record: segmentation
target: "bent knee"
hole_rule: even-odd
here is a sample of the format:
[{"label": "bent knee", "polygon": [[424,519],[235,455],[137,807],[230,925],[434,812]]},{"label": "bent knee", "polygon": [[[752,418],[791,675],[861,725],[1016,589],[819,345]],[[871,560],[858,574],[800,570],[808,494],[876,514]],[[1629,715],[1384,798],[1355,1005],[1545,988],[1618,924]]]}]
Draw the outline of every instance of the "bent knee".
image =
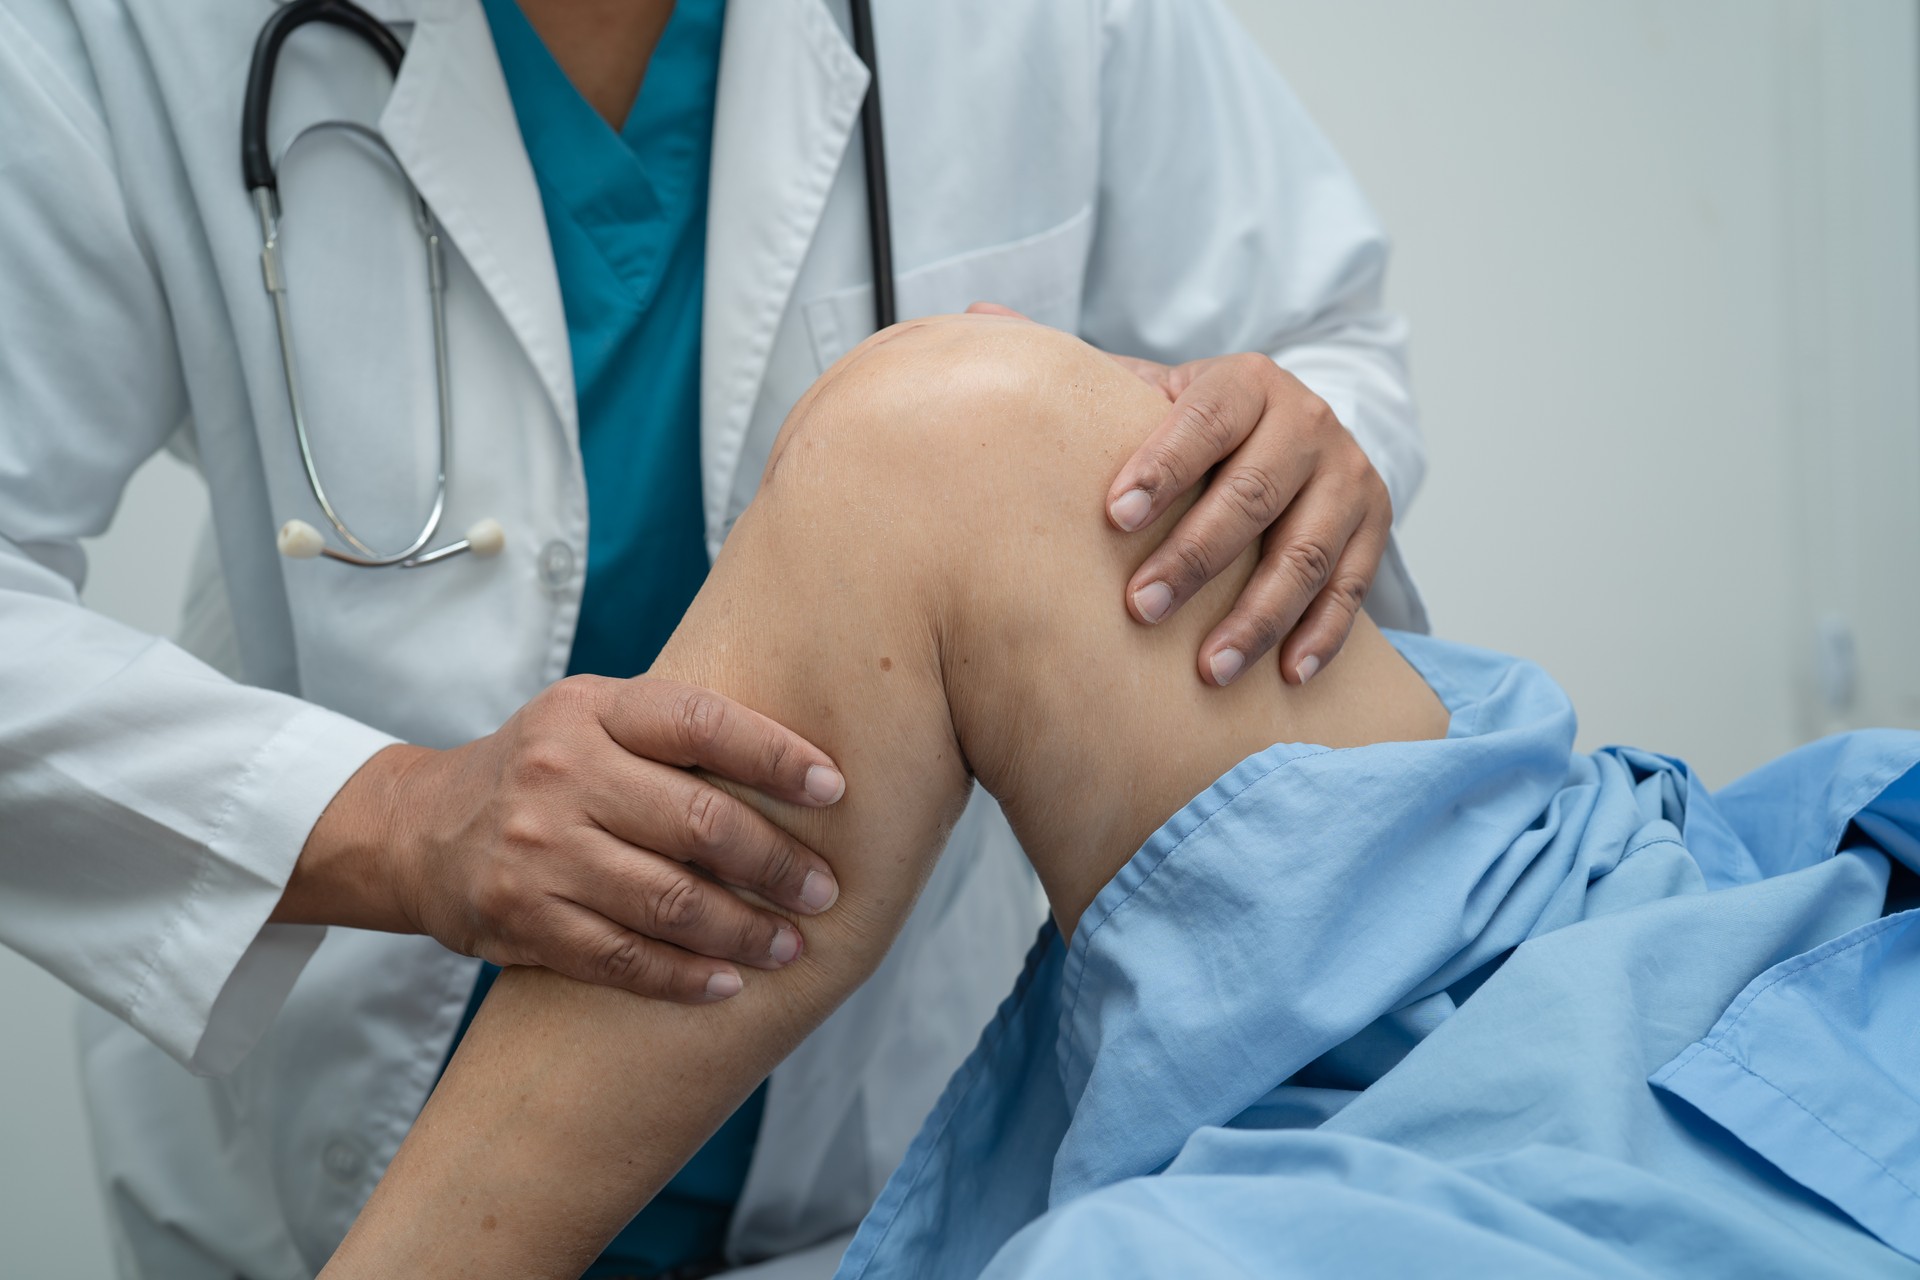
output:
[{"label": "bent knee", "polygon": [[900,322],[868,337],[824,374],[816,387],[829,402],[857,394],[921,402],[931,396],[963,401],[1012,395],[1031,398],[1048,389],[1070,384],[1075,373],[1093,376],[1112,364],[1075,335],[1019,318],[979,314],[951,314]]},{"label": "bent knee", "polygon": [[790,415],[770,456],[765,479],[770,484],[790,470],[829,477],[841,483],[876,482],[897,500],[957,504],[1018,500],[1085,487],[1096,502],[1122,459],[1151,429],[1166,405],[1153,390],[1075,336],[1025,320],[989,315],[954,315],[903,322],[868,338],[827,372]]}]

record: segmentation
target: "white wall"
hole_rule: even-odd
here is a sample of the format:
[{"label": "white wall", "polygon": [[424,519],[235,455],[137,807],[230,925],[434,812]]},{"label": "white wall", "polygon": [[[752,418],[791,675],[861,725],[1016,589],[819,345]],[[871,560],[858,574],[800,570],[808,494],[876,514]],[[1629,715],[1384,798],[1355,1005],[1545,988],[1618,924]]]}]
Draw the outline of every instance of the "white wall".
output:
[{"label": "white wall", "polygon": [[[1901,0],[1728,0],[1346,0],[1234,0],[1234,5],[1353,164],[1397,237],[1393,299],[1415,322],[1415,370],[1434,461],[1404,535],[1442,634],[1534,656],[1563,680],[1582,709],[1588,744],[1626,740],[1685,755],[1718,783],[1831,723],[1920,720],[1920,666],[1905,659],[1920,618],[1908,566],[1920,547],[1920,386],[1915,386],[1917,203],[1914,8]],[[73,1082],[69,997],[16,957],[0,957],[0,1275],[52,1280],[108,1273]],[[184,546],[203,506],[194,481],[168,458],[139,476],[114,529],[95,549],[88,600],[107,612],[164,632],[175,622]],[[1813,627],[1828,615],[1850,630],[1859,660],[1852,706],[1829,709],[1816,696]]]},{"label": "white wall", "polygon": [[[1684,756],[1717,785],[1826,726],[1851,721],[1920,723],[1909,644],[1920,458],[1914,251],[1920,237],[1915,201],[1915,14],[1903,0],[1614,0],[1372,0],[1331,6],[1300,0],[1239,0],[1236,6],[1356,170],[1397,240],[1391,298],[1413,321],[1415,378],[1434,463],[1405,528],[1405,544],[1443,634],[1534,657],[1565,683],[1581,712],[1586,746],[1626,740]],[[1825,614],[1852,621],[1863,672],[1854,705],[1833,714],[1814,700],[1813,628]]]}]

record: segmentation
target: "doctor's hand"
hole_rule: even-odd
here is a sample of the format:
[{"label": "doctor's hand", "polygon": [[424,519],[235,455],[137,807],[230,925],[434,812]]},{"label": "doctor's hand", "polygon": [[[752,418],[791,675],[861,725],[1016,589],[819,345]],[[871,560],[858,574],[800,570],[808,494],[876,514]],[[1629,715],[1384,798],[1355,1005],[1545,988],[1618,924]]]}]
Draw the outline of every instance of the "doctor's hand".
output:
[{"label": "doctor's hand", "polygon": [[831,907],[839,891],[828,864],[745,803],[687,770],[701,768],[782,801],[819,808],[839,800],[845,782],[827,755],[776,723],[711,691],[664,680],[573,677],[548,687],[491,735],[447,751],[396,744],[379,752],[341,789],[309,836],[274,920],[426,933],[450,948],[500,965],[540,965],[578,979],[690,1004],[725,999],[742,989],[736,963],[771,970],[794,960],[803,947],[799,931],[779,915],[748,905],[726,885],[751,890],[786,911],[809,916]]},{"label": "doctor's hand", "polygon": [[[1203,479],[1206,490],[1138,569],[1125,589],[1130,613],[1143,624],[1163,622],[1258,539],[1262,558],[1231,612],[1203,641],[1198,657],[1202,679],[1225,686],[1279,643],[1282,679],[1302,685],[1334,658],[1343,646],[1385,554],[1393,517],[1389,491],[1360,446],[1323,400],[1265,354],[1244,352],[1171,366],[1132,357],[1109,356],[1164,394],[1171,406],[1162,422],[1121,469],[1107,494],[1108,519],[1123,532],[1146,527]],[[975,303],[969,312],[1019,316],[997,304]]]},{"label": "doctor's hand", "polygon": [[1262,557],[1232,610],[1202,643],[1198,661],[1203,678],[1223,686],[1279,643],[1282,678],[1302,685],[1339,653],[1365,600],[1388,543],[1393,513],[1387,486],[1327,403],[1263,353],[1245,353],[1167,366],[1144,360],[1114,357],[1164,394],[1172,405],[1163,421],[1122,468],[1107,496],[1109,519],[1124,531],[1142,528],[1160,516],[1179,495],[1206,479],[1204,492],[1139,568],[1126,588],[1130,611],[1142,623],[1160,623],[1258,539]]}]

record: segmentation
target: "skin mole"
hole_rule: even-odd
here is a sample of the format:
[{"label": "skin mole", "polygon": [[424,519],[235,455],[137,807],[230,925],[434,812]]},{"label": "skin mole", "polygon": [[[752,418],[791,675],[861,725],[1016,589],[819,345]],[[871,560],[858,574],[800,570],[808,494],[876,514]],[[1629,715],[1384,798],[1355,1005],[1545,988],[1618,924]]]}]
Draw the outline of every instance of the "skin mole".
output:
[{"label": "skin mole", "polygon": [[882,671],[891,671],[893,664],[891,658],[887,656],[882,656],[879,660],[879,666]]}]

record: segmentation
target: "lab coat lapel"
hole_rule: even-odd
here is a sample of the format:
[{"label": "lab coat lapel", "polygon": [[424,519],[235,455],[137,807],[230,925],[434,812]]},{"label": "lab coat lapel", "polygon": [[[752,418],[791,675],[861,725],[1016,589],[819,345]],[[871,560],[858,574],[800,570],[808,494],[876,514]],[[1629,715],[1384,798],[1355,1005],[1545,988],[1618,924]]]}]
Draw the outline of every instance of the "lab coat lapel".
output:
[{"label": "lab coat lapel", "polygon": [[380,125],[384,137],[528,354],[570,439],[577,439],[577,419],[568,332],[542,204],[483,10],[475,0],[418,0],[416,28]]},{"label": "lab coat lapel", "polygon": [[724,30],[713,139],[702,339],[702,482],[709,548],[715,552],[724,534],[729,496],[779,323],[841,162],[869,76],[822,0],[757,0],[753,6],[730,6]]}]

